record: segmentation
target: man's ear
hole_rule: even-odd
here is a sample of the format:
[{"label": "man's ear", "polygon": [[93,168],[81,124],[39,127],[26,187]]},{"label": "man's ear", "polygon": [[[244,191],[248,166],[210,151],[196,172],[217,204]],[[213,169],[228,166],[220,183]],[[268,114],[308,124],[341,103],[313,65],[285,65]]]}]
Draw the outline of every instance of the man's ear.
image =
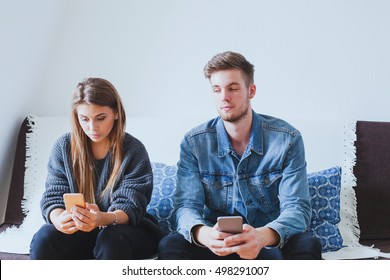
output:
[{"label": "man's ear", "polygon": [[249,96],[251,99],[255,96],[256,92],[256,86],[255,84],[251,84],[249,87]]}]

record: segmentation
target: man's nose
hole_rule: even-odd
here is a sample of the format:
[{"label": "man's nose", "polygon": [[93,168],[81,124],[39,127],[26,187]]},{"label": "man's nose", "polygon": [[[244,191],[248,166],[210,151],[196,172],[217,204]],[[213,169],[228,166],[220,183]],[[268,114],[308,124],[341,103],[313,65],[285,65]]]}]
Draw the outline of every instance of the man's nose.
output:
[{"label": "man's nose", "polygon": [[230,100],[230,94],[228,90],[222,89],[220,94],[221,98],[222,101],[226,101]]}]

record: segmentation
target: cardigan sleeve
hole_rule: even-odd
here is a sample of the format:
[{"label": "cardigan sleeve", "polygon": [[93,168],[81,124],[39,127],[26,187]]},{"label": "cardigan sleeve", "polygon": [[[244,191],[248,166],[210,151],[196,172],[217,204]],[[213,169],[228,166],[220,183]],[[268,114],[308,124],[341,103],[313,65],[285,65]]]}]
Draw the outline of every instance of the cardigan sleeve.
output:
[{"label": "cardigan sleeve", "polygon": [[129,217],[129,225],[138,225],[146,214],[146,207],[150,201],[153,188],[153,179],[152,170],[148,154],[143,144],[138,140],[126,133],[124,144],[124,150],[123,171],[120,179],[118,178],[117,184],[112,195],[111,204],[108,209],[109,211],[113,211],[117,209],[123,210]]}]

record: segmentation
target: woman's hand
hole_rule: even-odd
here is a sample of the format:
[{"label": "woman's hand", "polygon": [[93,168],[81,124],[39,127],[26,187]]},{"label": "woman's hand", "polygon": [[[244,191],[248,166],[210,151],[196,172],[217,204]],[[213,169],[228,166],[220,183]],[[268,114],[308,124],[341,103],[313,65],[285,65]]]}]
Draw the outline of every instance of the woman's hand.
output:
[{"label": "woman's hand", "polygon": [[75,223],[72,218],[72,215],[65,210],[61,208],[57,208],[53,210],[52,210],[50,214],[50,219],[53,224],[57,230],[66,234],[72,234],[77,231],[80,230],[76,227]]},{"label": "woman's hand", "polygon": [[74,222],[75,226],[77,229],[85,232],[89,232],[96,228],[96,227],[112,225],[115,221],[118,224],[127,224],[129,220],[128,215],[124,211],[120,210],[116,210],[115,213],[111,212],[101,212],[98,206],[95,204],[86,203],[86,208],[82,208],[77,206],[74,206],[71,211],[72,214],[71,217]]},{"label": "woman's hand", "polygon": [[89,232],[98,227],[103,225],[103,215],[104,213],[100,211],[98,206],[95,204],[86,203],[86,208],[82,208],[77,206],[74,206],[71,211],[72,215],[71,216],[74,222],[76,227],[80,230],[85,232]]}]

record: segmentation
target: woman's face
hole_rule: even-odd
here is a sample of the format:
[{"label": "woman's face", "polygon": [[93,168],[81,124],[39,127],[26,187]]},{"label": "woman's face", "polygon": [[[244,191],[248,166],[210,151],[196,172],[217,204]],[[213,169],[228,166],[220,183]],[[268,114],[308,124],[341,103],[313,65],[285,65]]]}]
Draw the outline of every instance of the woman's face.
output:
[{"label": "woman's face", "polygon": [[112,129],[115,121],[118,117],[116,113],[108,106],[102,106],[91,104],[80,104],[77,108],[78,119],[81,126],[85,134],[95,143],[100,143],[108,140],[108,136]]}]

